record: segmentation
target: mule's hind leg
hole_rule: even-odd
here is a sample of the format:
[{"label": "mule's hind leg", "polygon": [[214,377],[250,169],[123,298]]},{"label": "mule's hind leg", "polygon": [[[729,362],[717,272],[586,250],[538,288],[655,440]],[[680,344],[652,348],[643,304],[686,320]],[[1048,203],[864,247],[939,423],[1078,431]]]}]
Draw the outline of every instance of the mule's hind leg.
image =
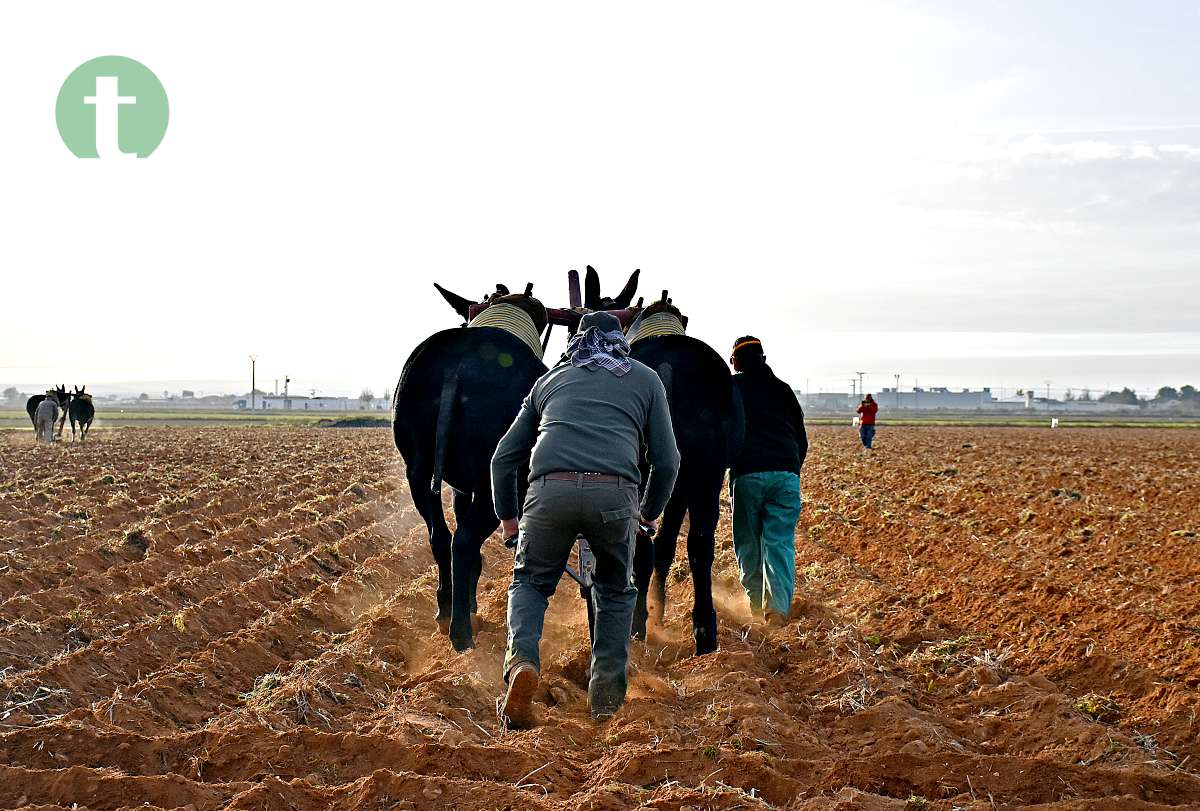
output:
[{"label": "mule's hind leg", "polygon": [[638,592],[634,612],[631,630],[631,638],[645,641],[647,637],[648,603],[647,597],[653,571],[654,543],[652,539],[638,532],[635,539],[634,572],[634,581]]},{"label": "mule's hind leg", "polygon": [[453,588],[450,633],[451,641],[456,650],[463,651],[474,647],[474,631],[471,617],[477,611],[476,590],[482,567],[481,547],[483,543],[495,530],[499,524],[490,496],[486,488],[474,494],[455,492],[454,502],[456,527],[452,543],[452,566]]},{"label": "mule's hind leg", "polygon": [[674,562],[677,548],[677,541],[688,506],[686,482],[685,473],[681,471],[680,478],[664,511],[660,523],[659,530],[653,542],[653,570],[654,574],[651,590],[648,596],[648,605],[656,623],[661,625],[664,620],[669,572]]},{"label": "mule's hind leg", "polygon": [[720,512],[720,495],[724,480],[724,469],[711,469],[693,477],[687,490],[689,521],[687,544],[688,557],[694,588],[693,627],[697,656],[718,650],[717,619],[712,596],[712,568],[714,560],[715,534]]},{"label": "mule's hind leg", "polygon": [[426,524],[432,553],[438,569],[437,612],[436,621],[442,633],[449,633],[452,588],[451,579],[451,534],[446,523],[440,496],[432,494],[429,489],[432,471],[421,467],[409,468],[407,475],[411,499]]}]

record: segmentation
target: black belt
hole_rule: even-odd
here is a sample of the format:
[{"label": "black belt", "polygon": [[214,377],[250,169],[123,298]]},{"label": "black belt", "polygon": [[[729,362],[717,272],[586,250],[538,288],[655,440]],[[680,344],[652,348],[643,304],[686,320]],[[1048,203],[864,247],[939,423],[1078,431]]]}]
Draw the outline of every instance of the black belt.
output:
[{"label": "black belt", "polygon": [[615,484],[621,484],[625,479],[618,475],[602,473],[586,472],[572,472],[563,471],[549,473],[539,478],[547,480],[564,481],[580,481]]}]

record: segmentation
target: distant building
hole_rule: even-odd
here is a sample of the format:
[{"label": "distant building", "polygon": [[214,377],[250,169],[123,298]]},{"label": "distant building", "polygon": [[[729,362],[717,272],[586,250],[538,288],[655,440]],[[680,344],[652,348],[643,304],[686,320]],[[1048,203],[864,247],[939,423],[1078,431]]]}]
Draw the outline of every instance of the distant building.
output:
[{"label": "distant building", "polygon": [[[297,395],[287,395],[263,394],[256,397],[255,410],[278,411],[306,411],[337,412],[360,411],[384,411],[389,409],[391,405],[390,401],[378,397],[367,401],[358,398],[344,397],[308,397]],[[249,409],[249,397],[238,399],[235,405],[239,409]]]},{"label": "distant building", "polygon": [[843,411],[854,408],[862,399],[853,394],[838,392],[828,393],[824,392],[803,394],[797,390],[796,395],[803,408],[816,411]]},{"label": "distant building", "polygon": [[1139,411],[1139,406],[1114,403],[1102,403],[1094,400],[1082,401],[1078,400],[1066,401],[1034,396],[1032,391],[1027,390],[1024,394],[995,401],[990,407],[1002,411],[1046,412],[1069,413],[1077,415],[1106,413],[1110,414]]},{"label": "distant building", "polygon": [[873,395],[882,409],[890,408],[915,410],[948,409],[970,410],[988,408],[996,402],[989,387],[974,392],[966,388],[956,392],[944,387],[934,387],[927,389],[915,388],[910,391],[899,391],[893,388],[885,388]]}]

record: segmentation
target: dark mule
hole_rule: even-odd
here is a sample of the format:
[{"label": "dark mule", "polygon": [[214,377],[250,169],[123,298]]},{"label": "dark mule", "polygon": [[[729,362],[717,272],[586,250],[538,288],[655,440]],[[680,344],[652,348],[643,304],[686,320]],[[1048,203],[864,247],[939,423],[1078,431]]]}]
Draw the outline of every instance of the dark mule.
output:
[{"label": "dark mule", "polygon": [[[477,583],[482,569],[481,546],[499,525],[491,495],[490,462],[498,442],[510,426],[531,386],[547,369],[523,319],[513,320],[513,307],[530,317],[534,336],[549,328],[546,310],[527,287],[524,295],[510,295],[502,285],[479,305],[438,286],[439,292],[464,320],[465,327],[437,332],[416,348],[406,362],[393,399],[393,431],[395,444],[403,457],[412,498],[427,527],[439,576],[437,623],[458,651],[474,646],[471,619],[476,610]],[[447,527],[439,491],[443,480],[452,487],[456,527],[453,537]],[[520,476],[523,488],[528,475]]]},{"label": "dark mule", "polygon": [[[57,432],[60,439],[64,429],[67,416],[67,410],[71,395],[66,390],[65,383],[52,390],[55,398],[58,402],[61,413],[58,423]],[[50,395],[48,393],[31,396],[27,401],[26,409],[36,434],[37,429],[35,415],[38,405]]]},{"label": "dark mule", "polygon": [[[481,545],[498,525],[491,497],[490,460],[496,446],[516,415],[522,400],[546,367],[529,347],[512,335],[498,328],[482,327],[439,331],[418,346],[406,363],[394,396],[393,439],[405,462],[411,496],[428,529],[439,576],[437,622],[458,651],[470,648],[474,642],[470,616],[476,612],[476,589],[482,566]],[[452,538],[445,520],[439,489],[443,480],[453,488],[453,504],[457,525]]]},{"label": "dark mule", "polygon": [[76,387],[71,395],[71,400],[67,409],[72,429],[72,442],[76,437],[76,425],[79,424],[79,441],[84,442],[94,419],[95,411],[91,395],[86,393],[86,386]]},{"label": "dark mule", "polygon": [[686,513],[689,519],[687,550],[694,590],[693,627],[697,656],[717,650],[717,620],[712,598],[712,569],[721,492],[726,470],[745,437],[741,400],[734,389],[730,372],[723,358],[705,343],[682,333],[686,320],[663,293],[663,301],[650,305],[630,328],[631,356],[655,370],[664,383],[681,460],[680,472],[654,540],[639,534],[634,567],[638,593],[633,630],[635,638],[646,639],[649,588],[653,574],[656,618],[660,623],[665,609],[667,577],[675,557],[677,540]]}]

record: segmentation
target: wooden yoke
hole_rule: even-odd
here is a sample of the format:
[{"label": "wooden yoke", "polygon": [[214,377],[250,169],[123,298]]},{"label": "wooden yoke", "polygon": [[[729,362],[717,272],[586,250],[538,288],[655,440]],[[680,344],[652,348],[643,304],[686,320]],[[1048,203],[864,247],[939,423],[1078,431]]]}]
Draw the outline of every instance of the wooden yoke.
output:
[{"label": "wooden yoke", "polygon": [[[583,316],[593,310],[584,307],[580,283],[580,273],[573,269],[568,271],[569,300],[570,306],[566,308],[546,308],[547,318],[547,330],[542,344],[548,344],[551,328],[556,325],[566,326],[571,334],[576,331]],[[627,329],[642,311],[643,300],[639,299],[635,306],[606,311],[618,319],[623,329]],[[469,303],[467,319],[469,322],[489,306],[490,302]]]}]

